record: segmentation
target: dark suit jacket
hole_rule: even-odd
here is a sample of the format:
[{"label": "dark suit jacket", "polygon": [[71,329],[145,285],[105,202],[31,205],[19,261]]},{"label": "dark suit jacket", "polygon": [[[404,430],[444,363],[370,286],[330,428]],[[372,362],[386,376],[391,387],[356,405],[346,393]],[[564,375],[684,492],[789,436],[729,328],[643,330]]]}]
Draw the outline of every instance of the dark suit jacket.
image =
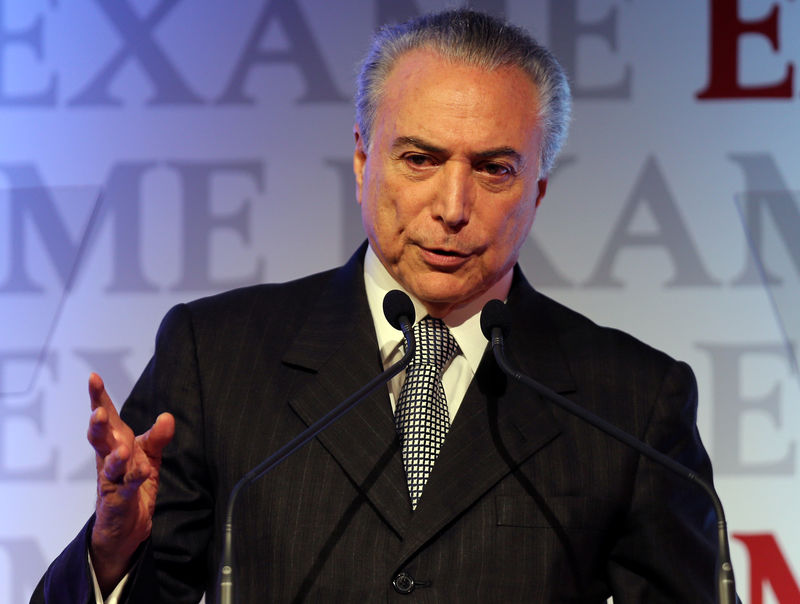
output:
[{"label": "dark suit jacket", "polygon": [[[613,593],[616,604],[636,602],[712,602],[715,549],[713,514],[704,494],[503,376],[487,353],[458,412],[416,511],[412,513],[386,388],[381,388],[336,424],[242,494],[236,512],[237,592],[241,602],[603,602]],[[131,602],[196,602],[206,589],[212,602],[227,493],[244,473],[379,372],[381,365],[362,280],[363,248],[345,267],[282,285],[260,285],[174,307],[161,324],[154,355],[124,406],[123,416],[138,432],[148,427],[159,412],[169,410],[176,416],[176,436],[166,451],[152,537],[143,547],[127,590]],[[690,368],[618,331],[600,327],[533,290],[517,270],[508,301],[513,321],[506,348],[514,364],[528,374],[711,479],[710,464],[695,427],[696,389]],[[91,522],[53,564],[34,595],[34,602],[85,602],[89,596],[85,548]],[[402,571],[414,579],[416,588],[408,595],[397,594],[391,582]]]}]

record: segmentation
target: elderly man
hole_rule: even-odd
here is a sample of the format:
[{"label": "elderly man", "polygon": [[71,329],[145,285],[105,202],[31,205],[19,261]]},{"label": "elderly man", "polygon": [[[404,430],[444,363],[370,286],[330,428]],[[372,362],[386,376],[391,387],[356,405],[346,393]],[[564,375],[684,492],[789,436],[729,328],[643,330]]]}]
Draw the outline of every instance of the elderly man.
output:
[{"label": "elderly man", "polygon": [[415,365],[361,405],[243,493],[236,512],[237,589],[241,602],[391,602],[606,602],[712,602],[715,549],[711,510],[704,496],[621,445],[502,376],[477,325],[481,307],[490,299],[506,300],[512,319],[507,351],[521,370],[711,479],[710,464],[695,427],[696,391],[690,368],[620,332],[600,327],[531,289],[516,264],[567,129],[570,100],[565,76],[553,56],[518,29],[473,11],[449,11],[380,30],[360,73],[353,169],[368,242],[342,268],[281,285],[261,285],[177,306],[163,320],[154,355],[119,416],[96,375],[89,380],[93,412],[88,437],[97,454],[98,492],[96,515],[44,576],[33,601],[82,602],[103,598],[134,602],[192,602],[213,597],[225,504],[233,485],[248,470],[403,354],[401,334],[390,327],[379,308],[385,292],[397,288],[409,293],[416,308],[418,353],[439,360],[425,395],[417,395]]}]

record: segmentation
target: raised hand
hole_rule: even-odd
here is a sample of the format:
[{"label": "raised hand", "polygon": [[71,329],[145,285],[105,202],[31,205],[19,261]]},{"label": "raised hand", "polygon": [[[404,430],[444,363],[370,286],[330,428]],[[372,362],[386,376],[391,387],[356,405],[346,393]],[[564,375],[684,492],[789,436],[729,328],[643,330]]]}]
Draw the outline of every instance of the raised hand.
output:
[{"label": "raised hand", "polygon": [[99,376],[93,373],[88,380],[92,411],[87,437],[96,453],[97,481],[96,517],[91,539],[91,554],[93,566],[103,595],[109,593],[129,569],[132,557],[138,547],[150,534],[159,478],[162,450],[173,437],[175,425],[174,417],[169,412],[159,415],[152,427],[143,434],[136,436],[128,425],[122,421]]}]

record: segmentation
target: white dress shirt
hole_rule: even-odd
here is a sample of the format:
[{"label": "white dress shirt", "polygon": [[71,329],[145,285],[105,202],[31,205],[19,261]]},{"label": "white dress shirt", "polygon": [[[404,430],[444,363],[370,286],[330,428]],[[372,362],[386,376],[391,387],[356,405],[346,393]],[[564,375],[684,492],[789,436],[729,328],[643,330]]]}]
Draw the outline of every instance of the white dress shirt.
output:
[{"label": "white dress shirt", "polygon": [[[507,272],[497,283],[477,298],[462,306],[456,308],[442,318],[457,342],[460,351],[445,368],[442,377],[451,423],[454,419],[466,392],[477,370],[488,343],[480,328],[480,313],[485,303],[492,299],[506,300],[513,274],[513,269]],[[398,289],[408,294],[415,306],[415,323],[425,317],[428,313],[423,304],[395,280],[379,260],[373,249],[369,246],[364,261],[364,277],[367,296],[384,368],[399,360],[403,356],[402,333],[391,326],[383,314],[383,298],[389,290]],[[405,375],[404,371],[389,382],[389,395],[393,413]]]}]

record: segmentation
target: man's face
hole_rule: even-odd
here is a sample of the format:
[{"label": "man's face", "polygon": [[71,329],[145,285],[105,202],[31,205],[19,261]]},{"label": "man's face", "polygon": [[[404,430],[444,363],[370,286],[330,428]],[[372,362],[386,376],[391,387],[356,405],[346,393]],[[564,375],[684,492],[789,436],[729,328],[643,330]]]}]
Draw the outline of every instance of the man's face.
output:
[{"label": "man's face", "polygon": [[354,160],[358,199],[368,240],[385,267],[408,290],[417,296],[433,316],[443,316],[455,307],[472,300],[496,283],[515,263],[532,224],[538,204],[544,194],[547,181],[538,179],[541,135],[536,87],[520,68],[506,67],[491,71],[448,61],[432,50],[414,50],[399,58],[388,77],[371,134],[371,146],[368,151],[357,127]]}]

